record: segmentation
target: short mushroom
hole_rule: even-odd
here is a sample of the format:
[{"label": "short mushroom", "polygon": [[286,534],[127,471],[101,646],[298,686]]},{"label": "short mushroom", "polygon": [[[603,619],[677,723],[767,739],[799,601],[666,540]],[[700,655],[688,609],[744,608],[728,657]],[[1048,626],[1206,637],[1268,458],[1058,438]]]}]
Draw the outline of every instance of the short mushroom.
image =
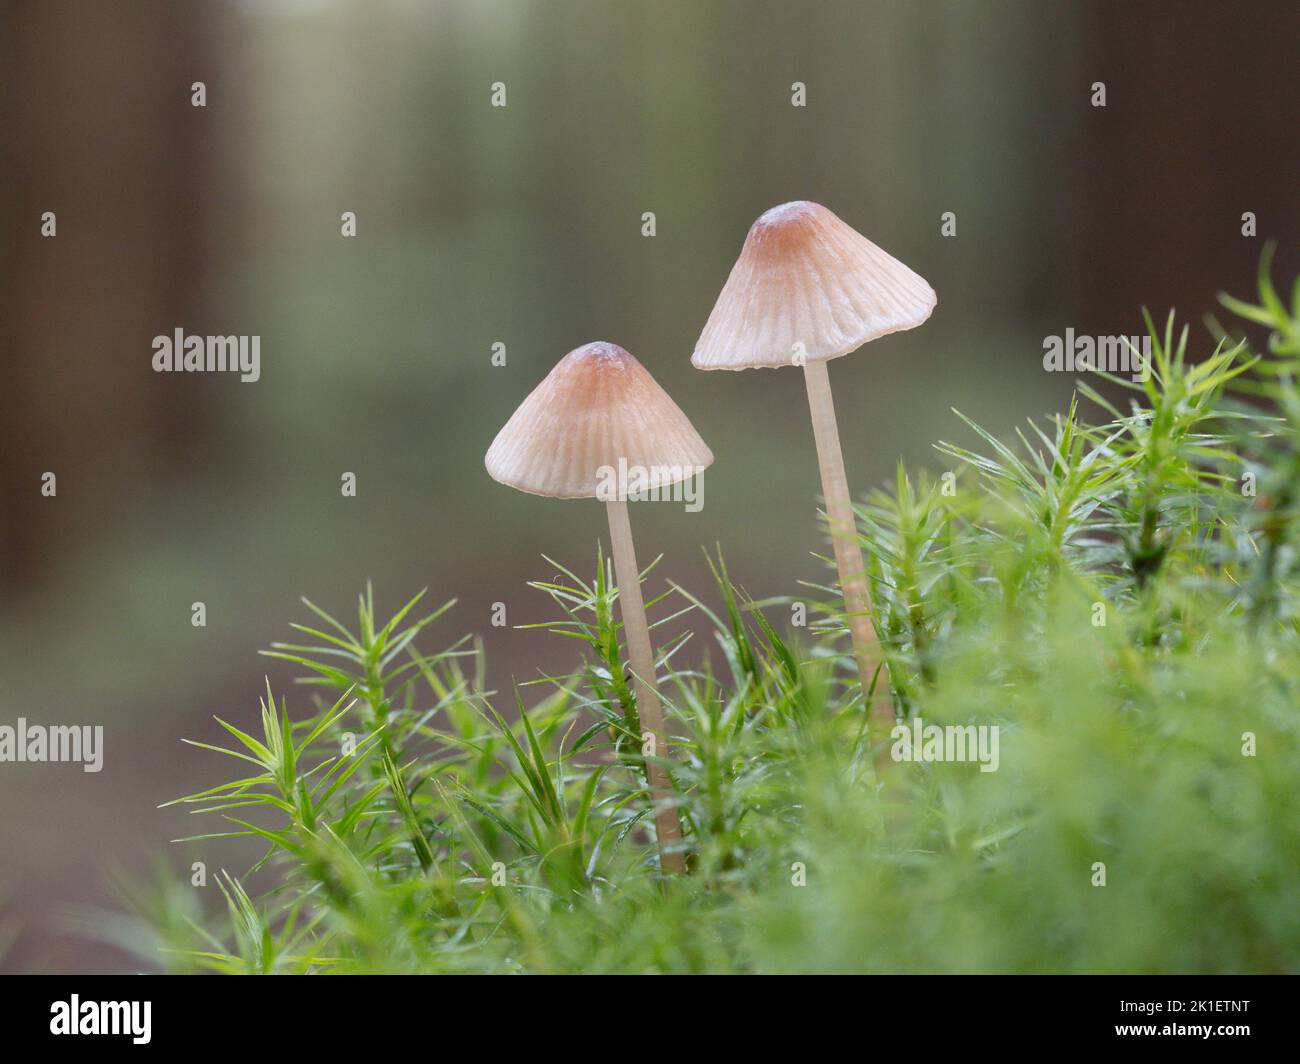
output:
[{"label": "short mushroom", "polygon": [[[868,692],[878,651],[867,578],[844,467],[826,363],[884,335],[916,327],[928,319],[936,304],[936,294],[923,278],[876,246],[822,205],[797,200],[767,210],[750,228],[741,252],[696,345],[691,363],[702,370],[726,370],[801,365],[804,370],[825,502],[853,647],[865,698]],[[871,717],[882,723],[893,719],[887,676],[878,686]]]},{"label": "short mushroom", "polygon": [[[667,756],[667,742],[627,505],[629,496],[658,493],[699,473],[713,461],[713,456],[686,416],[635,357],[615,344],[594,341],[568,353],[516,410],[490,446],[484,463],[492,478],[525,492],[557,498],[598,498],[606,503],[616,577],[641,729],[654,735],[654,750],[659,757]],[[671,803],[671,785],[662,763],[649,758],[647,768],[662,869],[673,873],[686,870],[678,815]]]}]

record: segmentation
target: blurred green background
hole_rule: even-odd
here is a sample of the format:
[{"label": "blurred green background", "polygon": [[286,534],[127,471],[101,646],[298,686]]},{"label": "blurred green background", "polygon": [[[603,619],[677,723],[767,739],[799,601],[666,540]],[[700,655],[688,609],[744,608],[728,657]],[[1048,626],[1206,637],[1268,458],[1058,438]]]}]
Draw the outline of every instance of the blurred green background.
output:
[{"label": "blurred green background", "polygon": [[[889,478],[898,457],[939,467],[931,442],[963,435],[952,406],[1000,430],[1063,406],[1072,382],[1040,367],[1045,334],[1134,334],[1141,304],[1199,321],[1221,289],[1248,294],[1264,236],[1282,237],[1280,277],[1294,276],[1300,151],[1291,74],[1299,20],[1292,5],[1183,3],[895,2],[511,2],[503,1],[6,2],[1,17],[3,416],[0,432],[0,719],[105,725],[105,767],[0,764],[0,963],[4,971],[118,970],[134,962],[69,930],[70,911],[106,902],[100,873],[111,862],[136,870],[194,824],[158,803],[222,778],[217,758],[180,746],[180,737],[211,738],[210,714],[250,720],[264,676],[286,689],[290,673],[255,653],[305,617],[299,594],[344,612],[368,579],[390,608],[421,587],[460,602],[432,638],[481,633],[494,687],[571,666],[573,647],[560,639],[488,625],[493,602],[505,602],[511,626],[547,617],[547,604],[523,582],[551,575],[542,553],[587,572],[605,521],[598,504],[549,501],[512,492],[486,477],[481,455],[511,411],[563,353],[591,339],[613,340],[635,353],[691,417],[716,454],[700,514],[664,502],[633,513],[643,563],[666,551],[665,575],[704,589],[701,545],[722,544],[735,580],[760,598],[817,578],[816,468],[802,382],[794,371],[701,374],[688,356],[752,220],[768,206],[798,197],[820,201],[932,282],[940,306],[924,328],[882,340],[831,367],[850,479],[858,493]],[[261,336],[262,380],[152,373],[151,338],[175,330]],[[1257,213],[1260,239],[1242,238],[1241,212]],[[57,212],[58,237],[40,237],[41,212]],[[58,473],[57,498],[39,495],[45,470]],[[213,870],[233,857],[220,843],[204,856]],[[357,237],[340,236],[342,212],[356,212]],[[339,494],[344,471],[358,475],[357,498]],[[490,107],[492,83],[506,84],[508,107]],[[207,628],[190,626],[193,602],[207,604]],[[1107,83],[1107,107],[1090,106],[1093,82]],[[791,83],[806,83],[807,107],[791,107]],[[192,82],[206,83],[207,107],[191,107]],[[940,236],[946,211],[957,214],[957,235]],[[496,341],[507,345],[507,366],[490,363]],[[657,235],[641,235],[645,211],[655,212]]]}]

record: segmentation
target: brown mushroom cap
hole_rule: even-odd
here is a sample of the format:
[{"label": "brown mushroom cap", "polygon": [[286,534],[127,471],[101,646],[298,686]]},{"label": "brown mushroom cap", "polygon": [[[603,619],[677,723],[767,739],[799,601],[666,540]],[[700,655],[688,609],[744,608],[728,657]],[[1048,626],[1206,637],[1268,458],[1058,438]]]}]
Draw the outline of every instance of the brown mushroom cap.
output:
[{"label": "brown mushroom cap", "polygon": [[562,498],[607,497],[610,471],[624,468],[643,478],[639,485],[646,490],[660,489],[687,479],[713,462],[713,456],[686,416],[637,359],[615,344],[594,341],[567,354],[516,410],[490,446],[484,463],[495,480],[529,493]]},{"label": "brown mushroom cap", "polygon": [[924,323],[936,305],[936,294],[924,279],[857,232],[824,206],[807,201],[793,201],[767,211],[751,226],[743,247],[696,346],[691,362],[699,369],[738,369],[795,365],[800,351],[807,361],[824,361],[849,353],[872,339]]}]

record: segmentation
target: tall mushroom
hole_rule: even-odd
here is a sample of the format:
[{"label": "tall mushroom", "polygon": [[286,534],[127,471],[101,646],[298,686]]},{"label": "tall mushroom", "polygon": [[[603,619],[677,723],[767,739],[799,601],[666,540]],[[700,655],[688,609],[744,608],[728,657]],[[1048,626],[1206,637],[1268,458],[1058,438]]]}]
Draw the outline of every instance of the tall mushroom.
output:
[{"label": "tall mushroom", "polygon": [[[826,363],[886,334],[913,328],[927,320],[936,304],[936,294],[923,278],[876,246],[820,204],[796,200],[768,210],[752,225],[736,262],[696,345],[691,363],[702,370],[724,370],[803,365],[827,514],[857,667],[866,698],[878,652],[865,565],[856,532]],[[893,713],[886,675],[878,686],[871,716],[880,723],[892,721]]]},{"label": "tall mushroom", "polygon": [[[614,344],[594,341],[567,354],[516,410],[490,446],[485,458],[486,469],[495,480],[529,493],[560,498],[597,498],[605,501],[628,653],[641,728],[654,736],[654,749],[659,758],[667,756],[667,740],[627,507],[630,495],[654,494],[690,478],[712,463],[713,455],[679,407],[631,354]],[[672,873],[686,870],[677,811],[671,804],[671,785],[662,763],[650,758],[647,763],[661,867]]]}]

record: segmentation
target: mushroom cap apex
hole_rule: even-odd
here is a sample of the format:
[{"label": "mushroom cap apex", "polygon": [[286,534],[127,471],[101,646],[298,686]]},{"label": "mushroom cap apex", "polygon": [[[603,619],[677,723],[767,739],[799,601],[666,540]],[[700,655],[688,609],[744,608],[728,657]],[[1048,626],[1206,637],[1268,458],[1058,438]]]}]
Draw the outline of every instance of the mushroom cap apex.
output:
[{"label": "mushroom cap apex", "polygon": [[756,229],[771,228],[814,218],[820,215],[831,213],[827,208],[811,200],[794,200],[770,208],[762,213],[751,226],[751,233]]},{"label": "mushroom cap apex", "polygon": [[633,358],[630,354],[619,345],[608,341],[598,340],[590,342],[572,350],[564,357],[576,360],[585,359],[596,359],[621,362]]}]

